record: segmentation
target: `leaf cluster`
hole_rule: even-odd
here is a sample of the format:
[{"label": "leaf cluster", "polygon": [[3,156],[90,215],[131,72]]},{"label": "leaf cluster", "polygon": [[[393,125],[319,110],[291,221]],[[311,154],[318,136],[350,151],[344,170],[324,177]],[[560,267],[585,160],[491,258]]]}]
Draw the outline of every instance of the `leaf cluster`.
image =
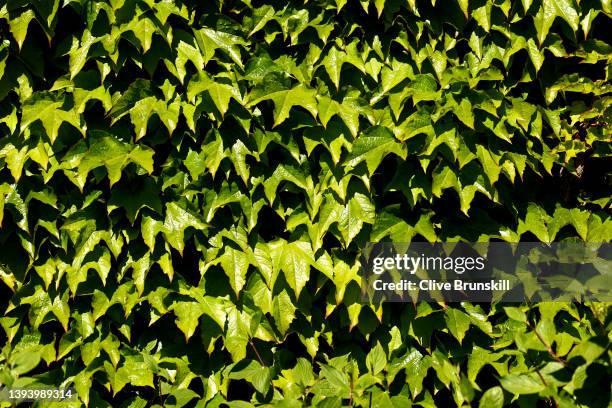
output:
[{"label": "leaf cluster", "polygon": [[365,243],[383,241],[612,241],[611,46],[606,35],[612,13],[608,0],[207,0],[0,0],[0,385],[74,387],[79,397],[74,406],[110,407],[179,406],[422,406],[602,406],[609,406],[611,309],[608,304],[361,304],[358,254]]}]

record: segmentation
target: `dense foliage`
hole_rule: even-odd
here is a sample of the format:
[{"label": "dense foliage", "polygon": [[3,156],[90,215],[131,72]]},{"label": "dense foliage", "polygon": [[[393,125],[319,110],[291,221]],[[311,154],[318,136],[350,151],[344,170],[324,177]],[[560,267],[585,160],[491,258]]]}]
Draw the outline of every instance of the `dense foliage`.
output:
[{"label": "dense foliage", "polygon": [[610,0],[176,0],[0,0],[0,384],[16,387],[39,385],[74,386],[79,396],[75,406],[111,407],[252,405],[297,406],[505,406],[609,406],[612,313],[608,304],[361,304],[358,253],[368,241],[557,241],[569,238],[600,243],[612,241],[611,95],[611,45],[607,40],[612,14]]}]

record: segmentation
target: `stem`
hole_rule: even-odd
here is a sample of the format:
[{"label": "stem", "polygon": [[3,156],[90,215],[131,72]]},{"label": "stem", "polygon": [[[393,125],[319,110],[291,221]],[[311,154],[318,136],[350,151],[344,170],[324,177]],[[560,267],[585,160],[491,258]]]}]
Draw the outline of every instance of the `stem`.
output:
[{"label": "stem", "polygon": [[527,322],[528,325],[533,331],[536,336],[540,341],[547,349],[548,353],[558,362],[565,366],[567,365],[566,361],[559,357],[549,344],[546,342],[538,332],[534,326],[529,322]]},{"label": "stem", "polygon": [[[535,368],[535,371],[545,387],[548,388],[548,383],[540,372],[538,368]],[[546,399],[551,402],[555,408],[559,408],[558,407],[556,400],[553,397]],[[531,362],[531,361],[529,362],[535,366],[535,362]],[[528,361],[530,360],[529,358]]]},{"label": "stem", "polygon": [[253,349],[255,353],[258,360],[262,366],[265,366],[265,364],[257,349],[255,345],[251,339],[249,339],[249,343]]}]

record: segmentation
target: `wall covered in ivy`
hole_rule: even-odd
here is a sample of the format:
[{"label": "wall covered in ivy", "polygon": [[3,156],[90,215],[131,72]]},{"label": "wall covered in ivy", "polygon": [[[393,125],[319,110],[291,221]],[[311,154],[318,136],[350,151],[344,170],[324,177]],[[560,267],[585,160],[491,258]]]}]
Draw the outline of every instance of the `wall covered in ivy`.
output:
[{"label": "wall covered in ivy", "polygon": [[609,40],[612,6],[609,0],[13,0],[0,0],[0,385],[12,387],[74,387],[78,399],[61,406],[120,407],[299,406],[428,407],[606,407],[610,405],[612,312],[606,303],[477,304],[405,303],[361,304],[358,257],[365,243],[383,241],[563,241],[611,242],[612,238],[611,48]]}]

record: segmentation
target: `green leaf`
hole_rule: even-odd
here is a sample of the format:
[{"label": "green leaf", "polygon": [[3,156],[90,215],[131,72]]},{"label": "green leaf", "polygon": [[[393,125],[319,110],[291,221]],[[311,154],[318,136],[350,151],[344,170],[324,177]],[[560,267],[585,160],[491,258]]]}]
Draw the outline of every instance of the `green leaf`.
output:
[{"label": "green leaf", "polygon": [[467,314],[457,309],[453,308],[448,308],[445,312],[445,320],[448,328],[451,333],[461,344],[466,333],[469,328],[471,321]]},{"label": "green leaf", "polygon": [[271,384],[272,375],[270,368],[263,366],[255,360],[251,360],[244,366],[240,363],[234,367],[228,377],[231,379],[241,379],[246,380],[252,384],[257,391],[265,395],[268,391]]},{"label": "green leaf", "polygon": [[28,304],[30,305],[28,313],[29,319],[32,326],[37,329],[47,316],[53,309],[53,304],[48,294],[43,289],[41,286],[36,286],[34,293],[30,296],[25,297],[21,299],[21,304]]},{"label": "green leaf", "polygon": [[111,381],[112,387],[115,394],[127,384],[137,387],[153,387],[153,372],[142,356],[128,356],[116,372],[114,377]]},{"label": "green leaf", "polygon": [[60,97],[46,92],[38,92],[23,103],[22,110],[22,115],[20,129],[22,133],[35,122],[40,121],[42,124],[51,142],[54,143],[58,135],[58,131],[61,125],[65,122],[73,126],[83,134],[85,133],[80,124],[80,115],[73,109],[66,110],[62,108],[66,105],[66,101]]},{"label": "green leaf", "polygon": [[318,104],[317,107],[319,118],[324,127],[327,127],[329,121],[334,115],[338,115],[349,129],[353,137],[357,136],[359,128],[359,119],[360,107],[358,104],[356,99],[349,96],[345,97],[341,103],[324,96],[317,95]]},{"label": "green leaf", "polygon": [[[162,101],[154,97],[147,97],[135,102],[133,106],[129,109],[129,113],[131,121],[134,126],[136,135],[135,140],[137,141],[146,135],[147,131],[147,127],[150,117],[154,114],[156,114],[168,130],[169,134],[172,134],[178,123],[179,111],[178,106],[174,103],[169,105]],[[114,122],[119,118],[117,117]]]},{"label": "green leaf", "polygon": [[538,41],[541,46],[543,44],[556,17],[560,17],[567,22],[574,32],[578,30],[579,18],[577,10],[572,0],[543,0],[540,8],[534,18],[534,22],[538,36]]},{"label": "green leaf", "polygon": [[284,290],[274,296],[273,295],[272,306],[272,314],[277,328],[282,336],[285,336],[288,330],[290,325],[295,318],[295,314],[296,308],[286,290]]},{"label": "green leaf", "polygon": [[246,312],[240,312],[236,307],[232,307],[227,316],[227,330],[225,336],[225,346],[227,350],[231,355],[234,362],[237,362],[244,359],[246,355],[246,348],[249,341],[248,330],[248,323],[245,318]]},{"label": "green leaf", "polygon": [[68,325],[70,316],[70,309],[68,303],[68,292],[66,291],[63,296],[57,296],[53,301],[52,307],[51,309],[54,315],[57,317],[65,331],[69,330],[68,329]]},{"label": "green leaf", "polygon": [[502,388],[498,386],[489,389],[483,394],[479,402],[479,408],[499,408],[503,407],[504,401],[504,397]]},{"label": "green leaf", "polygon": [[12,367],[12,372],[17,375],[25,374],[29,372],[35,368],[39,363],[41,359],[41,356],[39,352],[33,352],[29,350],[25,350],[12,355],[10,363]]},{"label": "green leaf", "polygon": [[463,13],[467,20],[468,16],[469,0],[457,0],[460,7]]},{"label": "green leaf", "polygon": [[541,379],[538,378],[537,374],[509,374],[500,378],[500,382],[502,387],[509,392],[515,395],[530,394],[538,393],[542,391],[546,388]]},{"label": "green leaf", "polygon": [[201,152],[189,151],[184,162],[185,166],[194,180],[207,171],[214,177],[222,161],[226,156],[226,151],[224,148],[223,139],[221,135],[217,130],[212,130],[207,136]]},{"label": "green leaf", "polygon": [[260,95],[260,92],[249,95],[248,107],[252,107],[264,100],[272,100],[274,103],[274,127],[278,126],[288,118],[291,108],[295,106],[300,106],[309,111],[316,118],[317,111],[316,91],[308,88],[301,84],[289,90],[282,90]]},{"label": "green leaf", "polygon": [[239,91],[232,85],[215,81],[206,75],[201,74],[197,79],[193,79],[188,83],[187,95],[190,101],[194,101],[196,96],[197,95],[203,92],[207,92],[218,110],[222,117],[226,114],[231,98],[242,104],[242,98]]},{"label": "green leaf", "polygon": [[265,27],[266,24],[274,18],[275,12],[274,8],[269,5],[264,5],[261,7],[256,8],[253,12],[253,27],[249,33],[249,36],[251,36],[260,30]]},{"label": "green leaf", "polygon": [[113,103],[113,106],[109,114],[116,121],[129,112],[130,109],[140,100],[153,96],[153,89],[150,81],[138,78],[130,84],[127,90],[121,95],[117,101]]},{"label": "green leaf", "polygon": [[278,240],[267,244],[269,253],[273,263],[274,276],[276,277],[281,270],[284,274],[285,279],[296,295],[297,298],[304,287],[310,276],[310,267],[315,264],[314,255],[310,243],[305,241],[299,241],[289,242],[282,240]]},{"label": "green leaf", "polygon": [[85,30],[79,45],[75,45],[69,53],[70,80],[72,79],[81,71],[85,64],[87,60],[90,48],[96,42],[96,38],[91,34],[89,30]]},{"label": "green leaf", "polygon": [[356,193],[349,201],[342,211],[339,225],[346,247],[362,229],[364,223],[373,224],[375,220],[375,209],[368,197],[360,193]]},{"label": "green leaf", "polygon": [[380,83],[381,85],[380,89],[370,100],[370,104],[375,104],[380,100],[390,91],[405,80],[415,78],[414,72],[410,64],[404,63],[393,59],[391,66],[384,66],[381,71],[381,79]]},{"label": "green leaf", "polygon": [[177,326],[183,333],[187,341],[192,337],[199,324],[199,319],[204,313],[204,311],[199,303],[194,301],[183,301],[175,303],[170,309],[173,311],[177,318]]},{"label": "green leaf", "polygon": [[553,4],[557,16],[558,16],[564,19],[570,26],[574,31],[578,30],[579,19],[579,15],[578,10],[575,4],[572,0],[545,0],[545,2],[549,2]]},{"label": "green leaf", "polygon": [[541,207],[534,203],[529,203],[526,214],[524,219],[520,220],[517,231],[519,235],[525,232],[531,232],[540,240],[547,243],[551,241],[547,225],[551,218]]},{"label": "green leaf", "polygon": [[165,219],[161,230],[168,243],[182,254],[184,247],[186,238],[185,235],[185,230],[190,227],[194,228],[196,230],[206,230],[209,226],[204,222],[202,221],[199,215],[195,214],[189,210],[185,209],[174,202],[166,203],[166,210]]},{"label": "green leaf", "polygon": [[527,317],[525,313],[519,308],[515,307],[504,307],[505,312],[510,318],[520,322],[526,323],[527,321]]},{"label": "green leaf", "polygon": [[350,392],[349,380],[347,374],[334,367],[330,365],[321,365],[321,375],[329,384],[332,388],[336,390],[335,396],[336,395],[343,398],[349,396]]},{"label": "green leaf", "polygon": [[376,169],[387,155],[391,153],[395,154],[404,160],[407,155],[407,151],[405,145],[399,143],[388,129],[378,126],[370,129],[365,133],[360,135],[356,140],[352,148],[351,154],[347,160],[346,165],[352,168],[365,160],[370,175],[373,174]]},{"label": "green leaf", "polygon": [[196,41],[203,53],[204,59],[206,62],[213,58],[215,50],[219,49],[225,52],[231,59],[235,63],[242,68],[244,67],[242,61],[240,50],[240,46],[246,45],[246,42],[240,37],[225,32],[213,30],[209,28],[203,28],[194,32]]},{"label": "green leaf", "polygon": [[491,22],[491,17],[493,5],[491,2],[485,2],[482,6],[475,8],[471,13],[474,18],[478,23],[486,32],[490,31],[492,23]]},{"label": "green leaf", "polygon": [[301,189],[308,191],[307,179],[304,176],[300,170],[291,166],[281,165],[280,164],[269,178],[264,181],[264,193],[270,204],[274,202],[277,192],[279,184],[284,181],[288,181],[294,184]]},{"label": "green leaf", "polygon": [[85,143],[80,142],[76,145],[64,156],[63,161],[65,168],[76,170],[75,179],[77,185],[81,188],[83,187],[90,171],[98,167],[104,166],[107,170],[111,186],[120,180],[123,169],[130,163],[134,163],[145,169],[149,173],[153,173],[153,159],[154,151],[150,148],[139,145],[125,144],[112,135],[101,131],[93,131],[87,140],[89,145],[85,148]]},{"label": "green leaf", "polygon": [[220,258],[221,265],[225,273],[228,277],[232,288],[237,296],[246,282],[246,275],[249,265],[249,261],[247,255],[241,251],[228,246]]},{"label": "green leaf", "polygon": [[495,184],[499,177],[501,170],[499,165],[497,161],[488,149],[484,148],[482,145],[478,145],[476,151],[476,155],[481,164],[488,179],[491,185]]},{"label": "green leaf", "polygon": [[464,98],[457,106],[454,111],[458,118],[467,126],[472,129],[474,129],[474,115],[472,111],[472,105],[468,99]]},{"label": "green leaf", "polygon": [[386,354],[380,343],[377,343],[369,352],[366,358],[366,364],[368,371],[374,375],[378,374],[385,369],[387,363],[387,359]]},{"label": "green leaf", "polygon": [[592,337],[592,338],[584,340],[574,347],[567,357],[568,360],[571,360],[575,358],[578,360],[583,360],[589,365],[605,352],[604,344],[608,341],[600,337]]},{"label": "green leaf", "polygon": [[580,237],[582,239],[586,241],[588,234],[588,222],[591,215],[586,211],[582,211],[578,208],[569,209],[561,207],[557,207],[548,225],[549,236],[554,239],[557,234],[564,226],[569,225],[573,226]]},{"label": "green leaf", "polygon": [[322,64],[337,89],[339,89],[340,83],[340,78],[342,66],[345,61],[346,54],[338,49],[336,46],[332,46],[323,60]]},{"label": "green leaf", "polygon": [[18,45],[20,49],[21,48],[26,37],[30,23],[35,17],[35,13],[30,9],[23,11],[18,17],[13,19],[9,19],[10,30]]}]

